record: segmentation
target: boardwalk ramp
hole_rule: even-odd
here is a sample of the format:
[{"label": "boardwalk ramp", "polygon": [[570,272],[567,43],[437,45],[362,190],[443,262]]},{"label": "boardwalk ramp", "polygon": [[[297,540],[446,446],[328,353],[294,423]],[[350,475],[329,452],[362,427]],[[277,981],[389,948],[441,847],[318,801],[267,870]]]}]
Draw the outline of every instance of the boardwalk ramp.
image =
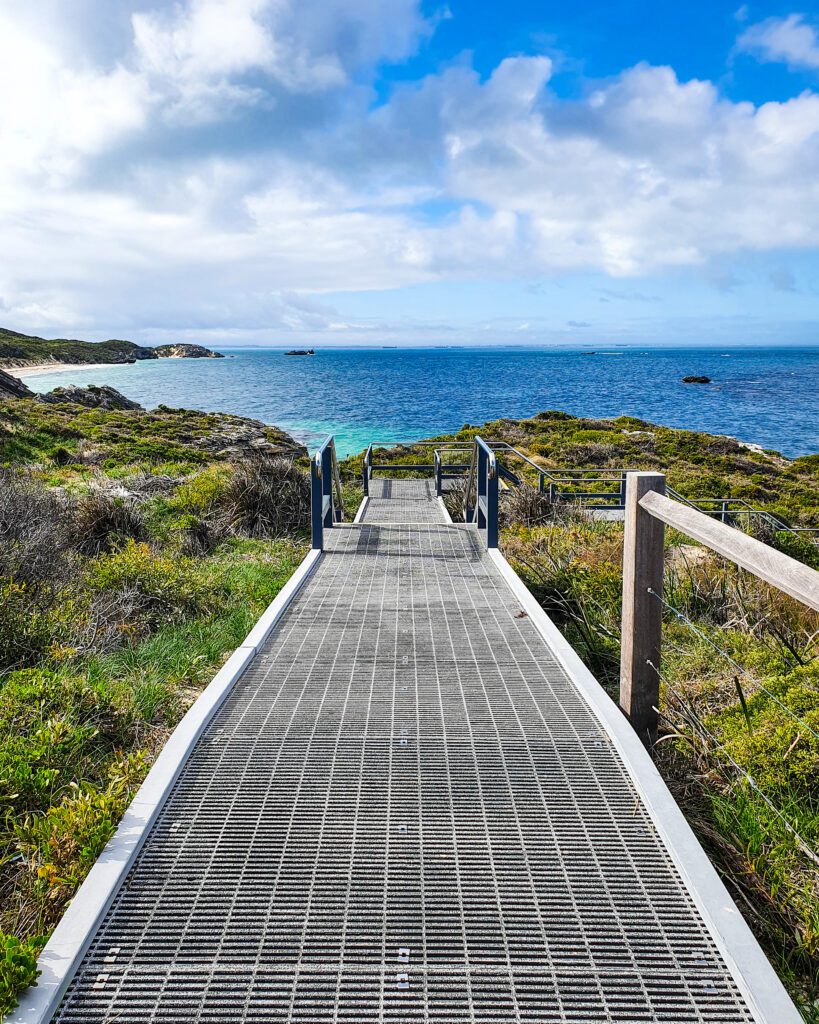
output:
[{"label": "boardwalk ramp", "polygon": [[337,524],[246,647],[234,674],[209,703],[142,799],[77,897],[44,955],[42,983],[22,1005],[16,1020],[73,1024],[280,1022],[667,1022],[796,1024],[795,1010],[683,820],[636,737],[497,552],[488,551],[477,527],[453,524],[425,480],[377,481],[355,524]]}]

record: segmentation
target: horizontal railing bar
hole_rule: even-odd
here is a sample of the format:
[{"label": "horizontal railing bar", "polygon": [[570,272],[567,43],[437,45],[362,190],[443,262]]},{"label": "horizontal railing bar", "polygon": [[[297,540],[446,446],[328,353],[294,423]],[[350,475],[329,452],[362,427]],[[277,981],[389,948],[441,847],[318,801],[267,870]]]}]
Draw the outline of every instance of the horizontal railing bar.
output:
[{"label": "horizontal railing bar", "polygon": [[558,496],[563,495],[581,499],[609,499],[620,502],[621,507],[623,503],[619,492],[558,492]]},{"label": "horizontal railing bar", "polygon": [[443,443],[439,441],[372,441],[368,447],[375,448],[403,447],[408,448],[424,446],[429,447],[435,447],[446,451],[449,447],[456,448],[472,448],[472,442],[461,442]]},{"label": "horizontal railing bar", "polygon": [[435,469],[434,464],[403,464],[397,463],[395,464],[374,464],[370,466],[370,470],[426,470],[431,471]]},{"label": "horizontal railing bar", "polygon": [[553,483],[575,484],[576,485],[592,483],[604,483],[621,484],[622,477],[609,477],[602,476],[598,477],[549,477]]},{"label": "horizontal railing bar", "polygon": [[729,526],[719,522],[704,512],[683,505],[654,491],[650,491],[640,499],[639,505],[657,519],[703,544],[814,610],[819,611],[819,572],[789,556]]}]

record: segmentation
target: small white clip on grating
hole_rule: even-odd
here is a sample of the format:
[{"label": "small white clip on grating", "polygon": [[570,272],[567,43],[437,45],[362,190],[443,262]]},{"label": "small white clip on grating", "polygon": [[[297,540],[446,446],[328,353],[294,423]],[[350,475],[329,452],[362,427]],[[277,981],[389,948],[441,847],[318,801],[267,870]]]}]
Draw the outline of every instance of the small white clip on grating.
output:
[{"label": "small white clip on grating", "polygon": [[405,990],[409,988],[409,978],[407,972],[398,972],[396,976],[396,982],[399,989]]},{"label": "small white clip on grating", "polygon": [[120,952],[121,947],[117,946],[109,948],[108,954],[104,958],[104,963],[112,963],[116,962],[117,957]]},{"label": "small white clip on grating", "polygon": [[95,990],[100,990],[104,988],[109,976],[108,974],[99,974],[96,978],[94,983],[92,987]]},{"label": "small white clip on grating", "polygon": [[410,951],[409,947],[399,947],[398,954],[398,958],[397,958],[400,963],[408,963],[410,956]]}]

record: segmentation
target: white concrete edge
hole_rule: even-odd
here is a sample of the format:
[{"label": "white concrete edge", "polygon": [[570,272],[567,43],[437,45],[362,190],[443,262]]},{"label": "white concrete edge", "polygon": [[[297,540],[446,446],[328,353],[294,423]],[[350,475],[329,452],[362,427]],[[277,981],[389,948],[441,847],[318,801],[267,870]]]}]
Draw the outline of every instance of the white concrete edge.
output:
[{"label": "white concrete edge", "polygon": [[359,524],[362,519],[370,500],[369,496],[365,494],[353,520],[353,524]]},{"label": "white concrete edge", "polygon": [[442,497],[438,496],[437,500],[441,508],[447,524],[454,524],[449,512]]},{"label": "white concrete edge", "polygon": [[240,678],[319,561],[322,553],[312,549],[262,615],[241,646],[237,648],[200,695],[170,736],[124,815],[116,832],[104,849],[71,902],[40,955],[38,965],[41,973],[36,984],[24,993],[17,1009],[5,1018],[7,1024],[47,1024],[58,1007],[62,997],[174,785],[190,753],[236,682]]},{"label": "white concrete edge", "polygon": [[307,579],[312,573],[321,557],[322,552],[317,549],[311,549],[299,565],[296,570],[273,601],[263,613],[249,634],[244,642],[244,646],[252,646],[256,651],[265,642],[297,593]]},{"label": "white concrete edge", "polygon": [[651,818],[729,968],[737,986],[759,1024],[803,1024],[802,1018],[752,932],[745,921],[660,775],[649,754],[623,714],[548,616],[499,550],[490,548],[489,555],[535,626],[549,645],[557,660],[610,737],[645,804]]}]

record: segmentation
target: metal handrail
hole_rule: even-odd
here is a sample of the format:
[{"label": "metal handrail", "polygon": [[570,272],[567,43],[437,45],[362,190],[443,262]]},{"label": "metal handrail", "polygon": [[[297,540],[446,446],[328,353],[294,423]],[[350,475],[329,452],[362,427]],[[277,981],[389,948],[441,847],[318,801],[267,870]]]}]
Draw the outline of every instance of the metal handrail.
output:
[{"label": "metal handrail", "polygon": [[467,485],[464,492],[463,507],[464,522],[470,523],[473,521],[474,507],[470,505],[470,500],[473,485],[476,479],[477,459],[477,445],[473,443],[472,450],[467,478]]},{"label": "metal handrail", "polygon": [[[484,450],[492,455],[499,474],[517,484],[521,482],[511,471],[497,462],[497,455],[515,456],[538,473],[538,490],[549,495],[551,502],[566,501],[576,502],[587,510],[623,511],[625,507],[626,475],[635,471],[625,468],[588,469],[580,468],[547,469],[506,441],[479,440]],[[471,441],[374,442],[367,450],[367,471],[371,474],[373,469],[412,469],[433,471],[438,496],[443,493],[442,480],[456,478],[445,474],[466,470],[467,485],[464,497],[464,517],[467,522],[473,522],[478,510],[470,502],[476,479],[478,435]],[[766,522],[774,531],[808,535],[815,543],[819,543],[819,527],[793,527],[771,511],[755,508],[746,499],[727,497],[715,498],[709,497],[688,499],[669,487],[668,493],[687,506],[728,523],[742,515]],[[402,464],[372,466],[372,448],[377,445],[423,446],[433,448],[433,462],[429,464]],[[470,464],[445,464],[443,453],[464,451],[471,448]],[[584,486],[584,490],[561,490],[560,485]],[[614,485],[612,490],[587,490],[595,485],[599,488]]]},{"label": "metal handrail", "polygon": [[[797,534],[802,533],[819,533],[819,528],[791,526],[775,514],[763,509],[754,508],[746,499],[738,498],[698,498],[688,499],[671,487],[667,487],[667,494],[675,500],[712,518],[718,518],[729,526],[731,520],[743,515],[748,516],[749,520],[754,517],[770,525],[775,532]],[[718,505],[722,507],[714,509],[703,508],[705,504]],[[738,508],[728,508],[729,504],[743,506]]]},{"label": "metal handrail", "polygon": [[[499,475],[496,455],[485,441],[479,436],[475,436],[464,498],[464,522],[475,524],[479,530],[485,531],[486,548],[497,548],[499,531],[498,526],[498,496]],[[470,502],[473,485],[475,489],[475,502],[473,507]]]},{"label": "metal handrail", "polygon": [[373,444],[370,444],[365,453],[362,466],[363,486],[363,492],[366,497],[369,493],[369,483],[372,471],[372,456]]},{"label": "metal handrail", "polygon": [[331,528],[335,523],[344,520],[344,511],[343,494],[333,434],[328,435],[311,459],[311,520],[312,548],[323,551],[324,527]]}]

